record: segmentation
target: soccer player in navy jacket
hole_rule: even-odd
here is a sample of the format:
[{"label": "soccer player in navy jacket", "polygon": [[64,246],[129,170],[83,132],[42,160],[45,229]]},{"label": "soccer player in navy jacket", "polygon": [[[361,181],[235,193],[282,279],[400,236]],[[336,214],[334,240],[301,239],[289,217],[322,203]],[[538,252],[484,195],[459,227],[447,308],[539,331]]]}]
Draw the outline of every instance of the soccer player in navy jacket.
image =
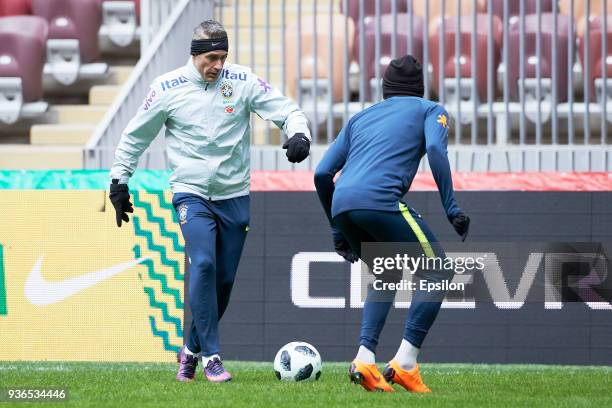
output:
[{"label": "soccer player in navy jacket", "polygon": [[[351,118],[334,141],[316,169],[315,184],[319,197],[332,226],[335,250],[351,263],[357,261],[361,255],[361,242],[416,242],[425,257],[445,256],[434,235],[418,213],[400,200],[407,192],[416,173],[422,157],[426,154],[447,216],[457,233],[465,240],[469,226],[469,219],[458,206],[454,196],[450,167],[447,156],[448,114],[444,108],[436,103],[423,99],[424,88],[421,64],[413,57],[408,55],[390,62],[383,79],[383,101],[368,108]],[[384,298],[371,287],[364,305],[359,351],[349,370],[350,378],[368,390],[394,391],[389,382],[398,383],[411,392],[431,392],[420,378],[417,357],[422,343],[440,308],[445,291],[425,292],[417,288],[413,293],[402,342],[395,357],[391,360],[381,375],[375,364],[375,353],[379,336],[392,303],[393,297]],[[427,281],[439,282],[452,279],[453,271],[417,271],[418,278]],[[341,174],[334,184],[334,178],[341,170]]]}]

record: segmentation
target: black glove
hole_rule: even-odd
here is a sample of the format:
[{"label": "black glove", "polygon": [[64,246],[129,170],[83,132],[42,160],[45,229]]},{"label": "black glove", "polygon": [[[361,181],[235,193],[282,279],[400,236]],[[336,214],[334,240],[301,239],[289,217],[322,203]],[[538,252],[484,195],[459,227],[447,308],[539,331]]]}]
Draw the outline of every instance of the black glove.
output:
[{"label": "black glove", "polygon": [[470,218],[462,212],[452,217],[449,217],[449,220],[457,233],[461,238],[464,242],[469,232]]},{"label": "black glove", "polygon": [[304,133],[296,133],[289,139],[283,144],[282,148],[287,150],[286,155],[289,161],[293,163],[299,163],[308,157],[310,148],[310,142]]},{"label": "black glove", "polygon": [[339,231],[334,231],[333,234],[334,246],[335,252],[351,263],[353,263],[359,260],[358,256],[352,249],[349,243]]},{"label": "black glove", "polygon": [[111,203],[112,203],[116,213],[116,218],[117,226],[121,228],[122,220],[129,223],[129,218],[127,213],[132,213],[134,212],[132,203],[130,201],[130,196],[128,186],[127,184],[118,184],[118,179],[113,179],[110,185],[110,191],[109,196]]}]

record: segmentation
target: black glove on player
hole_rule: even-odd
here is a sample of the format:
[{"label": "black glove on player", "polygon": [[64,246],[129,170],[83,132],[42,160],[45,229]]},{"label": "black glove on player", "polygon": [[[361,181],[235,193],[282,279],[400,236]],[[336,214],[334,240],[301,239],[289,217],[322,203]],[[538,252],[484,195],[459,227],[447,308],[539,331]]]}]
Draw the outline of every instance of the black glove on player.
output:
[{"label": "black glove on player", "polygon": [[310,148],[310,142],[304,133],[296,133],[289,139],[283,144],[282,148],[287,150],[286,155],[289,161],[293,163],[299,163],[308,157]]},{"label": "black glove on player", "polygon": [[129,223],[129,218],[127,213],[132,213],[134,212],[132,203],[130,201],[130,196],[128,186],[127,184],[119,184],[117,179],[113,179],[110,185],[110,191],[109,196],[111,203],[112,203],[116,213],[116,218],[117,226],[121,228],[122,220]]},{"label": "black glove on player", "polygon": [[333,236],[334,246],[335,252],[351,263],[353,263],[359,260],[358,256],[352,249],[349,243],[339,231],[334,231]]},{"label": "black glove on player", "polygon": [[461,238],[464,242],[469,232],[470,218],[463,213],[460,213],[452,217],[449,217],[449,220],[457,233]]}]

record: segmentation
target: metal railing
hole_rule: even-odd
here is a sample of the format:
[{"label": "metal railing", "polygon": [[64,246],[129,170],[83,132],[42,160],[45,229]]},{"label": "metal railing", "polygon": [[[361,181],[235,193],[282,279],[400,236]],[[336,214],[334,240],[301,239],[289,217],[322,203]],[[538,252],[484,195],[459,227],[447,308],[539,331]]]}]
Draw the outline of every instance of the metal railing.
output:
[{"label": "metal railing", "polygon": [[141,55],[145,55],[146,51],[151,45],[155,37],[159,32],[161,28],[168,19],[171,14],[173,9],[179,5],[180,0],[141,0],[140,5],[140,24],[141,40],[140,45]]},{"label": "metal railing", "polygon": [[[607,112],[606,103],[611,95],[612,83],[607,77],[607,70],[612,60],[607,44],[607,1],[584,0],[234,0],[229,4],[221,0],[215,15],[229,28],[231,45],[230,59],[251,67],[296,100],[310,118],[314,139],[319,143],[330,142],[351,115],[382,99],[381,79],[389,60],[407,53],[416,53],[425,68],[425,97],[438,101],[445,106],[454,121],[449,142],[460,145],[539,145],[608,144],[607,125],[612,118]],[[263,144],[276,143],[271,139],[269,125],[260,124],[265,129],[255,142]],[[279,55],[271,55],[270,49],[277,49]],[[597,38],[597,47],[591,44]],[[599,76],[590,75],[597,70]]]},{"label": "metal railing", "polygon": [[[390,59],[409,53],[417,55],[424,65],[425,97],[444,104],[452,119],[449,154],[454,169],[466,171],[612,171],[612,151],[606,125],[612,118],[605,105],[612,96],[612,82],[607,76],[607,65],[612,64],[607,45],[608,20],[595,17],[590,25],[584,16],[608,15],[607,0],[233,0],[218,0],[214,8],[214,17],[223,22],[230,37],[230,61],[248,66],[297,101],[309,117],[315,143],[312,157],[300,165],[287,165],[278,146],[282,136],[274,126],[257,118],[253,118],[252,170],[314,169],[326,147],[352,115],[382,99],[381,78]],[[149,46],[120,96],[87,146],[85,160],[87,167],[110,168],[116,145],[124,126],[136,110],[151,80],[157,75],[183,64],[188,50],[178,44],[187,44],[193,26],[205,18],[213,16],[212,1],[194,0],[190,1],[179,1],[160,34]],[[162,138],[158,137],[141,161],[141,167],[165,168]],[[195,9],[186,9],[194,6],[211,8],[208,14]],[[420,168],[428,169],[425,160]]]},{"label": "metal railing", "polygon": [[[555,145],[525,146],[518,145],[496,146],[492,147],[487,145],[458,145],[454,144],[448,147],[448,157],[452,171],[469,172],[546,172],[550,171],[567,172],[612,172],[612,152],[609,147],[603,148],[599,145]],[[297,165],[289,163],[285,156],[285,152],[277,146],[253,146],[251,150],[251,170],[315,170],[327,149],[328,145],[312,145],[310,155],[305,161]],[[419,165],[419,171],[430,171],[426,155]]]}]

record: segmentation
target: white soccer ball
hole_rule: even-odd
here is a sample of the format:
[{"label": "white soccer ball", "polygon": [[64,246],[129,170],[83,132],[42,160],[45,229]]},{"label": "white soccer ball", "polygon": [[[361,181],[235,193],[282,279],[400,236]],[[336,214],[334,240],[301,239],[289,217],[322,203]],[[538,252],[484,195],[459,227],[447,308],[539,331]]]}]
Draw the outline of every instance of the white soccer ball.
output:
[{"label": "white soccer ball", "polygon": [[291,342],[282,347],[277,353],[274,362],[274,368],[277,379],[287,381],[307,381],[318,380],[321,374],[322,364],[320,355],[316,348],[308,343],[302,342]]}]

